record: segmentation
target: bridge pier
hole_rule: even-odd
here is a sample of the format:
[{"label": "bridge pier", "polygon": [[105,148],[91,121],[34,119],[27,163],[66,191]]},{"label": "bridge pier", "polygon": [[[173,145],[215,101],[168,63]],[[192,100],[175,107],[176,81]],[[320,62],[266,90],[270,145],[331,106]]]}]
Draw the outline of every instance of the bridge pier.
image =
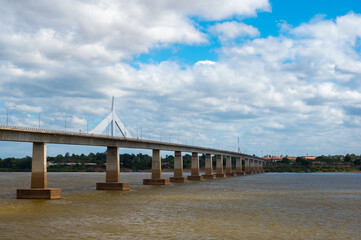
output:
[{"label": "bridge pier", "polygon": [[152,178],[150,179],[143,179],[143,184],[146,185],[168,185],[170,184],[170,180],[168,179],[162,179],[161,176],[161,157],[160,150],[156,149],[153,149],[152,156]]},{"label": "bridge pier", "polygon": [[251,165],[250,161],[252,161],[250,159],[246,158],[245,161],[245,168],[246,174],[252,174]]},{"label": "bridge pier", "polygon": [[200,175],[199,162],[199,156],[197,152],[192,152],[191,172],[191,176],[188,176],[187,180],[203,180],[203,176]]},{"label": "bridge pier", "polygon": [[119,149],[118,147],[108,146],[107,149],[107,155],[106,176],[106,182],[104,183],[96,183],[96,189],[99,190],[122,190],[126,191],[130,189],[130,187],[129,183],[121,183],[120,180],[120,164],[119,153]]},{"label": "bridge pier", "polygon": [[17,189],[17,199],[61,199],[61,188],[47,188],[47,163],[46,148],[46,144],[42,142],[34,142],[33,145],[32,162],[31,189]]},{"label": "bridge pier", "polygon": [[212,155],[207,153],[205,156],[205,174],[203,176],[204,179],[215,179],[216,177],[214,173],[213,175],[213,170]]},{"label": "bridge pier", "polygon": [[223,169],[223,155],[216,155],[216,177],[219,178],[225,178],[226,176],[226,174],[224,174]]},{"label": "bridge pier", "polygon": [[232,171],[232,160],[231,156],[227,156],[226,159],[226,175],[227,177],[231,176],[235,176],[237,175],[233,172]]},{"label": "bridge pier", "polygon": [[236,176],[241,176],[243,175],[242,168],[242,161],[241,157],[236,157],[236,170],[235,172]]},{"label": "bridge pier", "polygon": [[187,180],[183,175],[183,159],[182,152],[180,151],[175,151],[174,162],[174,177],[172,177],[170,178],[170,182],[186,182]]},{"label": "bridge pier", "polygon": [[247,174],[249,174],[249,171],[248,160],[246,157],[244,160],[244,172]]},{"label": "bridge pier", "polygon": [[253,174],[257,174],[258,172],[257,168],[257,164],[256,160],[252,160],[252,170]]},{"label": "bridge pier", "polygon": [[263,165],[263,161],[258,162],[260,163],[260,172],[263,173],[264,173]]},{"label": "bridge pier", "polygon": [[252,159],[251,161],[250,159],[251,168],[250,166],[251,172],[251,174],[256,174],[255,163],[256,162]]}]

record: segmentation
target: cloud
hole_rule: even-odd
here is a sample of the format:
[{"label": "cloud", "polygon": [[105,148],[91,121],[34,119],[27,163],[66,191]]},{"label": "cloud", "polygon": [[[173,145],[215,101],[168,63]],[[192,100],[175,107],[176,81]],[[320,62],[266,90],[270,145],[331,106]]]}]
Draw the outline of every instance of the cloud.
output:
[{"label": "cloud", "polygon": [[[86,131],[87,121],[91,128],[109,112],[111,97],[116,96],[118,114],[135,137],[137,126],[142,125],[143,135],[154,139],[165,138],[190,144],[192,140],[203,143],[208,146],[220,144],[235,151],[238,135],[241,139],[241,149],[250,153],[270,152],[274,150],[288,150],[289,155],[293,153],[325,154],[343,151],[342,146],[350,146],[350,151],[359,151],[361,117],[359,113],[361,98],[361,63],[359,45],[361,34],[359,30],[360,14],[352,13],[330,20],[319,18],[295,27],[287,25],[278,36],[259,38],[259,30],[232,19],[255,15],[259,11],[270,11],[269,3],[264,1],[101,1],[88,3],[83,1],[62,1],[51,4],[47,1],[25,2],[20,5],[15,1],[6,1],[0,11],[0,75],[0,102],[23,107],[12,109],[9,115],[11,124],[36,127],[38,123],[38,111],[47,112],[41,115],[41,126],[45,128],[64,129],[64,118],[69,115],[75,116],[68,120],[68,129]],[[197,45],[207,43],[208,33],[197,25],[195,18],[205,21],[222,21],[207,30],[227,41],[240,37],[252,37],[246,41],[229,45],[225,44],[218,50],[218,60],[201,59],[192,66],[170,60],[150,64],[140,63],[136,67],[132,66],[132,57],[155,48],[168,48],[174,44]],[[3,113],[0,117],[1,124],[7,121]],[[24,118],[23,109],[29,115]]]},{"label": "cloud", "polygon": [[228,18],[235,16],[244,16],[255,15],[257,11],[269,11],[269,4],[267,0],[248,1],[236,1],[232,0],[220,2],[214,0],[205,2],[200,0],[196,1],[116,1],[108,0],[92,2],[76,1],[67,0],[55,3],[41,0],[33,2],[25,2],[21,3],[9,1],[3,2],[0,11],[1,18],[0,25],[2,32],[0,36],[0,44],[8,47],[0,49],[0,55],[4,59],[11,59],[16,62],[16,66],[55,66],[59,60],[63,63],[79,62],[86,62],[95,65],[104,65],[122,60],[129,60],[136,54],[147,53],[149,49],[162,47],[176,43],[194,45],[207,43],[207,36],[197,28],[189,17],[197,17],[208,20],[216,20]]},{"label": "cloud", "polygon": [[232,40],[239,37],[248,37],[248,36],[253,38],[259,36],[260,34],[259,30],[256,28],[252,26],[242,23],[234,21],[230,21],[232,22],[225,22],[216,24],[212,26],[208,29],[212,34],[217,35],[217,36],[220,40],[224,42],[230,40]]}]

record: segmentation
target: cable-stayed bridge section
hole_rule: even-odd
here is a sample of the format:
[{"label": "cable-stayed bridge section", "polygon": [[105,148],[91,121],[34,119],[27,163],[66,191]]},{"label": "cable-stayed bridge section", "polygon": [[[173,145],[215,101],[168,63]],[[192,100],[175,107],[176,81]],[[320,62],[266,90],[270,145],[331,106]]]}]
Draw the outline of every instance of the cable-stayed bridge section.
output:
[{"label": "cable-stayed bridge section", "polygon": [[[97,190],[129,190],[129,183],[120,183],[119,148],[152,149],[152,175],[151,179],[144,179],[144,184],[149,185],[167,185],[170,181],[179,182],[184,182],[187,180],[183,175],[183,162],[182,153],[187,152],[192,153],[191,174],[188,178],[190,180],[196,180],[220,178],[228,176],[232,176],[257,173],[263,172],[263,166],[266,162],[264,159],[246,154],[218,149],[149,140],[107,136],[94,134],[74,133],[18,127],[0,126],[0,141],[25,142],[33,142],[31,189],[18,189],[17,194],[17,198],[39,198],[54,199],[61,198],[60,189],[54,189],[47,188],[46,153],[46,144],[88,145],[89,146],[102,146],[107,147],[107,152],[106,181],[103,183],[97,183]],[[174,173],[174,177],[170,179],[163,179],[161,173],[161,151],[175,151]],[[205,164],[205,175],[200,176],[199,159],[199,154],[205,154],[206,159]],[[212,155],[216,155],[216,173],[213,172]],[[232,165],[232,157],[236,162],[236,168],[233,172]],[[223,160],[224,155],[226,159],[226,168],[223,169]],[[242,166],[242,159],[246,160],[243,168]]]},{"label": "cable-stayed bridge section", "polygon": [[[17,189],[17,198],[28,198],[57,199],[61,198],[61,188],[47,188],[47,144],[85,145],[90,146],[102,146],[107,147],[106,172],[106,182],[96,183],[96,190],[129,190],[129,183],[120,182],[120,171],[119,148],[124,148],[147,149],[152,150],[152,174],[150,179],[144,179],[142,184],[149,185],[167,185],[171,182],[185,182],[188,180],[197,180],[221,178],[249,174],[260,173],[264,172],[263,167],[267,160],[258,157],[236,152],[213,148],[209,148],[183,144],[131,138],[123,123],[121,122],[114,109],[114,97],[112,103],[111,113],[92,130],[88,133],[80,133],[70,132],[11,126],[5,125],[0,127],[0,141],[25,142],[33,142],[32,163],[31,189]],[[174,151],[174,176],[169,179],[162,178],[161,161],[161,151]],[[185,178],[183,174],[183,152],[187,152],[192,154],[191,168],[191,175]],[[205,154],[205,175],[200,175],[199,154]],[[107,128],[111,130],[111,136],[102,135]],[[215,174],[212,158],[213,154],[216,160],[216,169]],[[121,134],[121,136],[116,136],[116,128]],[[235,160],[235,170],[231,169]],[[224,159],[226,161],[225,168],[223,163]],[[244,168],[242,163],[244,159]]]}]

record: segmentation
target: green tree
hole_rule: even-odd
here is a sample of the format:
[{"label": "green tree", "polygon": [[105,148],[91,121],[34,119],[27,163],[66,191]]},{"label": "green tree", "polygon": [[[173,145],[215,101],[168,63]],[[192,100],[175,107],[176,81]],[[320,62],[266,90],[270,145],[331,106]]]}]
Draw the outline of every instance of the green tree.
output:
[{"label": "green tree", "polygon": [[345,164],[346,163],[350,163],[351,162],[351,158],[349,154],[347,154],[344,159]]},{"label": "green tree", "polygon": [[286,157],[284,157],[280,162],[280,163],[287,164],[291,164],[291,160],[290,160]]},{"label": "green tree", "polygon": [[297,157],[296,160],[296,164],[304,166],[308,166],[312,164],[312,163],[311,161],[306,159],[303,157]]},{"label": "green tree", "polygon": [[355,159],[353,163],[356,167],[357,166],[361,165],[361,159],[359,158],[357,159]]}]

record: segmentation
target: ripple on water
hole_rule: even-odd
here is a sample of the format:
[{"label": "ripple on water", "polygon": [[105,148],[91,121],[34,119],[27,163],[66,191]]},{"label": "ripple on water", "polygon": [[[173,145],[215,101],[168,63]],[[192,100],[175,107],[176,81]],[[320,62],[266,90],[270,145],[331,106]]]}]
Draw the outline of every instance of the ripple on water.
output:
[{"label": "ripple on water", "polygon": [[[0,232],[3,239],[160,239],[327,239],[360,239],[361,205],[361,174],[264,174],[204,181],[198,182],[192,181],[182,184],[172,184],[168,186],[142,186],[142,179],[150,177],[149,173],[121,173],[121,181],[130,181],[132,190],[128,192],[106,191],[95,191],[95,182],[104,181],[105,173],[49,173],[49,186],[63,188],[63,199],[54,201],[34,200],[18,200],[7,197],[0,198]],[[0,195],[13,194],[18,186],[27,187],[31,175],[27,173],[0,173]],[[164,177],[170,177],[172,173],[165,173]]]}]

